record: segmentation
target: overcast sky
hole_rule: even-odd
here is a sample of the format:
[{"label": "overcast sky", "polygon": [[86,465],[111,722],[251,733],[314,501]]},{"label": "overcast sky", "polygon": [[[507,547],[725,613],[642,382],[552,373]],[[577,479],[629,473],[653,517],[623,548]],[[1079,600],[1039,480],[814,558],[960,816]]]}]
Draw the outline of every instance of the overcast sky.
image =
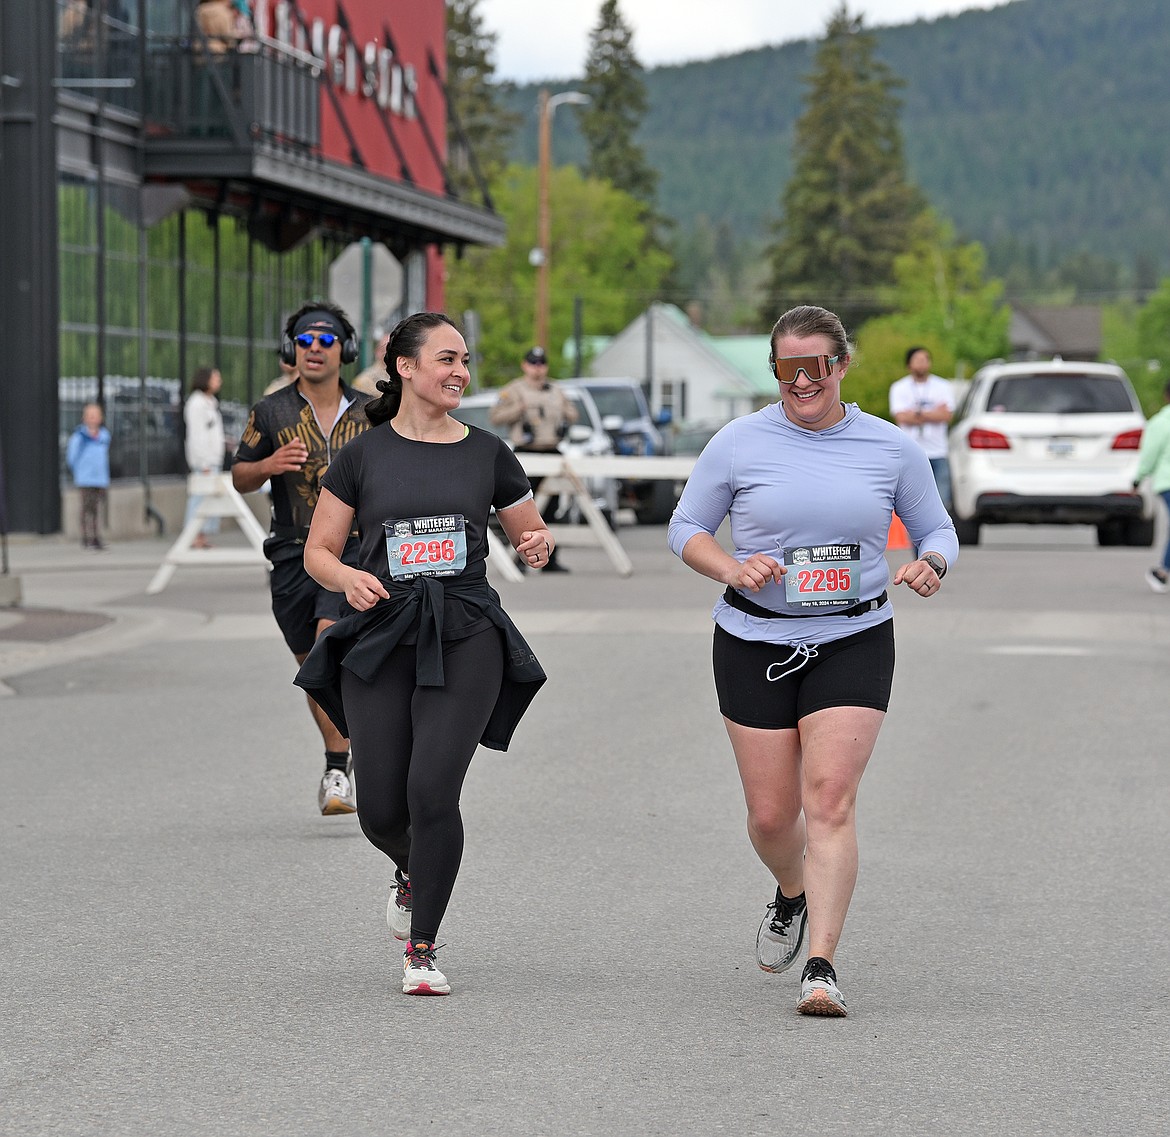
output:
[{"label": "overcast sky", "polygon": [[[819,38],[840,0],[619,0],[619,11],[633,31],[634,52],[645,67],[707,59],[736,52],[800,39]],[[590,31],[597,21],[602,0],[481,0],[479,8],[486,30],[496,33],[497,78],[522,82],[551,78],[571,79],[582,74]],[[868,27],[878,27],[953,14],[964,10],[995,7],[1004,0],[850,0],[849,11],[862,14]]]}]

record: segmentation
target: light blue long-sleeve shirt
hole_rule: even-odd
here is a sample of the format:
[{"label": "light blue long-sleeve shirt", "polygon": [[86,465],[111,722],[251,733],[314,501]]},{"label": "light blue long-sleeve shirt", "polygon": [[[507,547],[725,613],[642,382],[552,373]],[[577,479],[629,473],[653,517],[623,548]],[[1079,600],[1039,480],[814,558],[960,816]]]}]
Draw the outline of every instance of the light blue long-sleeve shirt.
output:
[{"label": "light blue long-sleeve shirt", "polygon": [[104,426],[100,427],[96,437],[90,435],[84,425],[78,427],[70,437],[66,452],[66,462],[71,472],[76,486],[86,488],[104,488],[110,485],[109,453],[111,441],[110,431]]},{"label": "light blue long-sleeve shirt", "polygon": [[[824,430],[812,431],[791,423],[777,403],[727,424],[711,439],[698,459],[669,525],[668,542],[679,557],[688,541],[700,532],[713,535],[729,517],[735,558],[742,561],[754,553],[765,553],[784,563],[781,549],[834,544],[860,544],[860,601],[876,598],[888,587],[890,575],[885,553],[892,513],[898,513],[918,551],[935,551],[944,557],[949,568],[957,562],[959,548],[954,526],[938,494],[929,461],[920,446],[896,425],[861,411],[856,404],[847,404],[844,420]],[[856,617],[822,614],[775,620],[756,617],[729,606],[721,597],[712,612],[716,623],[731,634],[748,641],[828,643],[892,618],[890,603]],[[742,593],[756,604],[778,612],[798,613],[802,610],[787,603],[784,584],[767,583],[758,593]]]}]

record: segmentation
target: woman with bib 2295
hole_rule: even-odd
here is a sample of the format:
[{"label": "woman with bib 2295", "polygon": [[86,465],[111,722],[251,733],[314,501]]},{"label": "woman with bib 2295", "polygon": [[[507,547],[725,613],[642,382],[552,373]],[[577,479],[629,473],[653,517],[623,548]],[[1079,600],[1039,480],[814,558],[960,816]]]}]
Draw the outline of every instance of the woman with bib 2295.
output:
[{"label": "woman with bib 2295", "polygon": [[[797,960],[807,923],[809,947],[797,1008],[802,1014],[846,1015],[833,962],[857,876],[856,795],[888,707],[894,664],[894,638],[885,553],[892,512],[896,511],[916,544],[918,556],[895,571],[892,581],[925,598],[938,594],[942,577],[957,558],[958,543],[923,450],[897,426],[840,402],[840,389],[852,357],[839,317],[821,307],[801,306],[784,314],[772,329],[770,364],[779,384],[779,401],[725,426],[700,454],[669,527],[670,548],[694,570],[727,586],[714,611],[713,666],[719,702],[743,784],[751,843],[778,885],[757,935],[757,962],[765,971],[783,972]],[[727,553],[713,536],[728,517],[735,553]]]},{"label": "woman with bib 2295", "polygon": [[[386,916],[395,936],[406,941],[403,989],[408,994],[448,994],[451,985],[435,963],[436,939],[458,872],[464,844],[458,797],[477,744],[503,750],[545,675],[486,579],[488,513],[493,507],[508,538],[530,567],[544,568],[555,545],[534,503],[527,475],[506,444],[492,433],[467,426],[450,417],[470,380],[467,349],[461,333],[445,315],[423,311],[406,318],[391,332],[384,356],[388,379],[377,383],[383,395],[365,408],[372,427],[339,450],[325,475],[305,547],[305,569],[325,588],[344,593],[350,612],[321,636],[296,678],[351,741],[361,825],[368,839],[397,865]],[[360,543],[359,568],[343,565],[339,555],[356,522]]]}]

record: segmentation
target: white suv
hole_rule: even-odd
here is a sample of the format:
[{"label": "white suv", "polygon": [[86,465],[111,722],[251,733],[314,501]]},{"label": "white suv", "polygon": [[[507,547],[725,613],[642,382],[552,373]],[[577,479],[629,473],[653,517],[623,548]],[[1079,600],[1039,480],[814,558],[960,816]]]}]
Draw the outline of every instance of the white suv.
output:
[{"label": "white suv", "polygon": [[1057,360],[987,364],[976,373],[957,412],[949,437],[954,522],[961,544],[978,544],[981,524],[1095,524],[1099,544],[1149,546],[1154,540],[1154,501],[1148,487],[1139,493],[1133,486],[1145,417],[1126,374],[1115,365]]}]

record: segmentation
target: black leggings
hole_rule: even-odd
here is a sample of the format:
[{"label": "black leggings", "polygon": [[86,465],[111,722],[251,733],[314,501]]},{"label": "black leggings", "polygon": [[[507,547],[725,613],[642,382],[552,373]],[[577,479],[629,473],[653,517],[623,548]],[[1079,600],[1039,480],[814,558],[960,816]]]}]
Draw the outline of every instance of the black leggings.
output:
[{"label": "black leggings", "polygon": [[503,648],[499,631],[495,627],[443,645],[445,687],[416,687],[414,645],[399,645],[369,685],[341,667],[341,685],[352,750],[360,824],[368,839],[410,876],[412,899],[411,941],[434,943],[460,867],[464,837],[458,802],[465,776],[499,693],[503,675]]}]

